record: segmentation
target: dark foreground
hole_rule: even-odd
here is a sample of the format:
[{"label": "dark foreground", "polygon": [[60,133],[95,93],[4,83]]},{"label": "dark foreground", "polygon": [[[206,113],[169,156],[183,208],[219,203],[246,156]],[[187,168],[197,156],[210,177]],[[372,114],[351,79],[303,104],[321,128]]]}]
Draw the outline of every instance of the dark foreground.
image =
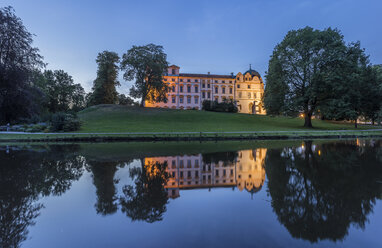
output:
[{"label": "dark foreground", "polygon": [[270,141],[210,142],[134,143],[35,145],[0,145],[0,247],[212,247],[382,247],[380,232],[382,226],[382,139],[352,139],[339,141],[328,140],[302,141]]}]

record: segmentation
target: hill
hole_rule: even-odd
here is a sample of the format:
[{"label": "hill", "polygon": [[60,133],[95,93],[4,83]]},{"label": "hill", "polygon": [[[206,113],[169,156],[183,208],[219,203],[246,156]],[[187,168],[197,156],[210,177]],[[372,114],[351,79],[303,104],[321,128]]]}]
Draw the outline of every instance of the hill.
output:
[{"label": "hill", "polygon": [[[279,117],[275,117],[256,115],[226,113],[210,112],[194,110],[181,110],[133,107],[114,105],[99,105],[85,109],[79,113],[79,117],[83,123],[83,125],[80,132],[84,132],[88,133],[93,132],[154,132],[203,132],[210,131],[214,132],[227,131],[285,131],[310,130],[303,127],[303,119],[299,118]],[[318,120],[313,120],[314,130],[338,130],[343,129],[350,130],[354,129],[352,124],[337,123]]]}]

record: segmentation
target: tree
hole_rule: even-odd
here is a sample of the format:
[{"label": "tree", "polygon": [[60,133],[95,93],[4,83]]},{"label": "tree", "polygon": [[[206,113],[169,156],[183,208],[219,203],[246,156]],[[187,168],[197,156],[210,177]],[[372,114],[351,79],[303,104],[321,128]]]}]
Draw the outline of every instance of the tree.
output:
[{"label": "tree", "polygon": [[80,84],[74,84],[72,77],[67,73],[62,70],[57,70],[53,71],[47,70],[37,79],[39,83],[35,84],[45,93],[46,98],[45,103],[47,110],[51,113],[61,112],[65,112],[69,110],[79,111],[84,107],[85,103],[85,92],[83,88]]},{"label": "tree", "polygon": [[311,117],[321,104],[331,97],[330,93],[331,89],[331,83],[334,77],[338,81],[345,83],[342,79],[330,73],[339,64],[339,60],[343,59],[346,52],[346,46],[342,36],[338,30],[329,28],[321,31],[307,27],[302,29],[289,31],[281,43],[276,46],[269,62],[269,68],[266,77],[267,81],[264,100],[267,113],[278,113],[282,112],[303,113],[305,118],[304,127],[312,127]]},{"label": "tree", "polygon": [[118,64],[120,59],[117,53],[108,51],[104,51],[98,54],[96,61],[98,65],[97,76],[93,83],[92,92],[89,99],[90,105],[107,104],[115,104],[118,99],[118,94],[115,87],[120,85],[118,78],[118,72],[119,68],[117,64]]},{"label": "tree", "polygon": [[163,51],[163,47],[153,44],[149,44],[144,46],[134,46],[123,55],[121,64],[121,68],[124,72],[123,78],[128,81],[136,80],[130,91],[130,95],[134,98],[141,98],[140,106],[143,107],[145,101],[156,102],[167,101],[166,94],[168,89],[167,85],[163,81],[163,75],[165,74],[168,67],[167,56]]},{"label": "tree", "polygon": [[39,53],[38,49],[32,46],[33,41],[32,34],[27,31],[20,18],[16,16],[12,7],[0,8],[0,122],[6,122],[16,121],[22,118],[29,118],[39,113],[38,99],[41,98],[41,92],[31,83],[31,79],[33,72],[43,67],[42,57]]},{"label": "tree", "polygon": [[[337,64],[337,68],[331,71],[332,75],[337,75],[332,77],[332,81],[329,83],[333,86],[330,92],[331,98],[320,106],[321,112],[326,118],[333,119],[345,119],[354,121],[356,129],[357,127],[357,119],[361,116],[374,122],[381,107],[382,96],[382,92],[378,82],[378,77],[377,70],[370,65],[368,57],[361,48],[360,43],[358,42],[348,45],[346,51],[345,56]],[[341,78],[343,80],[338,80],[337,78]]]},{"label": "tree", "polygon": [[136,104],[133,99],[128,96],[127,96],[124,94],[118,94],[118,104],[121,105],[127,105],[131,106]]}]

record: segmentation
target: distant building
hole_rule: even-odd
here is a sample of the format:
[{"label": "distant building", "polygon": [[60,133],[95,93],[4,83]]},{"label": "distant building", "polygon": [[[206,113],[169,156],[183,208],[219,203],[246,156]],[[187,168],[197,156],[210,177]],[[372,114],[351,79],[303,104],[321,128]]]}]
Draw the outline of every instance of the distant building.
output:
[{"label": "distant building", "polygon": [[168,103],[160,102],[145,102],[145,107],[154,107],[178,109],[202,109],[202,101],[207,100],[222,102],[226,99],[230,99],[236,101],[240,113],[255,114],[265,114],[262,99],[264,91],[264,85],[261,76],[257,71],[250,69],[244,73],[227,75],[203,74],[179,73],[180,67],[171,64],[164,78],[164,82],[168,84],[169,90],[167,95]]},{"label": "distant building", "polygon": [[245,190],[252,194],[260,190],[265,182],[265,171],[264,164],[267,149],[263,148],[253,150],[247,150],[239,151],[236,160],[227,164],[223,161],[207,163],[203,163],[202,154],[196,155],[157,157],[145,158],[144,164],[147,165],[158,162],[162,163],[166,162],[169,178],[165,186],[170,198],[176,198],[180,196],[179,189],[205,188],[226,187],[236,187],[241,191]]}]

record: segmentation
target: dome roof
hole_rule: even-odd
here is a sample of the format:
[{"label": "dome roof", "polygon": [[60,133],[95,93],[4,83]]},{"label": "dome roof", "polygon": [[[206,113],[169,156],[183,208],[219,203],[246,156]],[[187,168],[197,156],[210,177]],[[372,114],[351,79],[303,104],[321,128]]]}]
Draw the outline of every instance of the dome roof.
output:
[{"label": "dome roof", "polygon": [[256,70],[250,69],[244,73],[244,75],[248,73],[252,76],[256,76],[260,78],[262,77],[260,75]]}]

